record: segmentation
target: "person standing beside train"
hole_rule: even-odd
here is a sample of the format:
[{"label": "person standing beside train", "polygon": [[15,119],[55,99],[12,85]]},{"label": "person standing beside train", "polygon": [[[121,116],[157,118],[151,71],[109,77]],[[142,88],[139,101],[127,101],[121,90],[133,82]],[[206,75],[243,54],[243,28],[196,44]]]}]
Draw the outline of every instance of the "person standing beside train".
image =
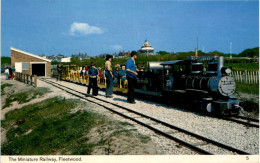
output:
[{"label": "person standing beside train", "polygon": [[132,104],[135,104],[135,96],[134,94],[135,84],[137,77],[138,74],[136,68],[135,61],[137,58],[137,53],[136,51],[132,51],[131,53],[131,57],[127,60],[126,65],[126,75],[128,82],[128,88],[127,101]]},{"label": "person standing beside train", "polygon": [[106,88],[106,97],[108,98],[112,98],[113,96],[113,77],[112,70],[112,66],[111,62],[113,57],[112,55],[108,55],[106,56],[105,69],[105,74],[107,87]]},{"label": "person standing beside train", "polygon": [[60,81],[61,81],[61,79],[63,68],[63,66],[60,61],[59,64],[57,66],[57,79],[55,80]]},{"label": "person standing beside train", "polygon": [[88,71],[89,79],[89,84],[87,92],[87,94],[90,94],[91,89],[93,88],[92,93],[95,97],[96,96],[98,95],[97,78],[99,74],[98,71],[97,67],[96,69],[95,66],[94,61],[93,63],[92,61],[91,66]]},{"label": "person standing beside train", "polygon": [[9,76],[8,78],[9,74],[9,70],[8,67],[5,68],[6,80],[9,80]]}]

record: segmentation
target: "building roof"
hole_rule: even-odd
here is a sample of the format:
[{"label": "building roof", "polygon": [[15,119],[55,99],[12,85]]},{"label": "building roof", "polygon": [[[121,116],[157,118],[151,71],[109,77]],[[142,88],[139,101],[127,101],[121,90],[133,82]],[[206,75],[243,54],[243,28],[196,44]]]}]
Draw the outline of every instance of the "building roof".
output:
[{"label": "building roof", "polygon": [[26,52],[12,47],[10,49],[14,51],[19,52],[26,55],[40,59],[48,62],[50,62],[52,61],[46,58],[42,57],[41,57],[37,55]]}]

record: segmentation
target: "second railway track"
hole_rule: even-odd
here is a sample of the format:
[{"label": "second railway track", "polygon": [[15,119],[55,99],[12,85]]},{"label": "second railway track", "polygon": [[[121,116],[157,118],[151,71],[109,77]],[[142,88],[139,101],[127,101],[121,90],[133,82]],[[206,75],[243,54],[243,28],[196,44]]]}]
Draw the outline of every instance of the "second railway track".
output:
[{"label": "second railway track", "polygon": [[200,154],[245,154],[247,155],[251,153],[241,150],[204,137],[170,124],[149,116],[148,116],[125,107],[93,96],[89,95],[73,89],[52,81],[43,78],[39,79],[70,94],[80,98],[96,104],[105,108],[112,112],[117,114],[123,117],[131,120],[155,132],[156,133],[183,145]]},{"label": "second railway track", "polygon": [[245,125],[247,127],[254,127],[259,128],[259,121],[258,119],[254,119],[246,117],[236,116],[232,116],[234,117],[218,117],[221,119],[234,122]]}]

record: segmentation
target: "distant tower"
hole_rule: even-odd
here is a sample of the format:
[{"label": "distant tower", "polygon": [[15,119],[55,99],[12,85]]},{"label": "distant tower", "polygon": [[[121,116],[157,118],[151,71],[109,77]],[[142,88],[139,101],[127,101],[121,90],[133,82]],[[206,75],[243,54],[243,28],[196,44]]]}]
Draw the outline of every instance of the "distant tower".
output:
[{"label": "distant tower", "polygon": [[154,53],[154,48],[152,48],[149,42],[147,41],[149,40],[145,40],[144,44],[143,45],[140,50],[137,51],[140,53],[141,53],[149,55]]},{"label": "distant tower", "polygon": [[232,59],[232,42],[230,42],[230,59]]}]

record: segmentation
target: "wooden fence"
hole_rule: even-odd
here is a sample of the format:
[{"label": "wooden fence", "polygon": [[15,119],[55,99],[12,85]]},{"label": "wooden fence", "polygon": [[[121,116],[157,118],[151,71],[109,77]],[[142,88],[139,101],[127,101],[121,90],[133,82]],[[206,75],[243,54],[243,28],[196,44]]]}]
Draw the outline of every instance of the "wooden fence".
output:
[{"label": "wooden fence", "polygon": [[17,80],[33,86],[36,87],[37,87],[37,75],[32,76],[34,75],[25,74],[17,72],[15,73],[16,75],[15,80]]},{"label": "wooden fence", "polygon": [[246,71],[233,71],[232,74],[234,77],[236,82],[238,82],[246,84],[259,84],[259,71],[250,71],[244,70]]}]

